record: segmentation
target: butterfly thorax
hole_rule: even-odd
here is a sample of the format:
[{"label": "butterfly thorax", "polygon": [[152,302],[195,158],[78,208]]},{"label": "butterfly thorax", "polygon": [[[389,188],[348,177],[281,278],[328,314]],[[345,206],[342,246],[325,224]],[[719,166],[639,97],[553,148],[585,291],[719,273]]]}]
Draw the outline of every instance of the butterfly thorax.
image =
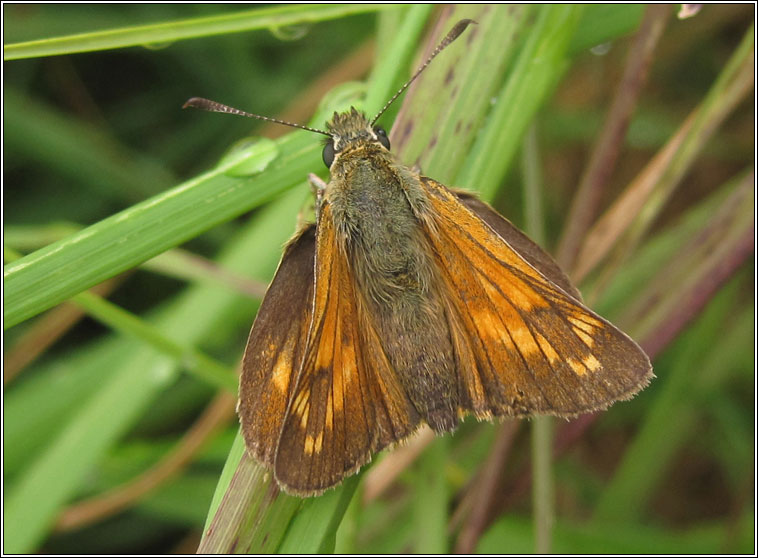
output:
[{"label": "butterfly thorax", "polygon": [[426,210],[414,201],[418,196],[409,191],[421,189],[416,178],[409,179],[408,172],[381,142],[364,115],[352,108],[349,112],[335,114],[328,126],[334,146],[335,158],[330,168],[331,179],[324,193],[324,202],[330,204],[335,226],[337,243],[347,256],[356,278],[373,303],[413,304],[422,302],[428,295],[434,281],[434,265],[429,256],[423,233],[418,224],[417,214]]},{"label": "butterfly thorax", "polygon": [[362,131],[350,127],[360,123],[358,112],[335,116],[329,130],[338,130],[346,135],[334,139],[340,149],[330,169],[331,179],[324,193],[322,203],[328,204],[334,222],[336,242],[348,261],[356,288],[387,355],[415,407],[431,426],[439,431],[452,429],[457,423],[458,397],[454,371],[451,364],[454,360],[437,270],[430,247],[420,224],[428,210],[417,176],[404,166],[366,129]]},{"label": "butterfly thorax", "polygon": [[[433,266],[425,249],[425,241],[389,153],[375,153],[379,148],[374,144],[352,144],[332,167],[332,177],[324,197],[325,202],[330,204],[335,226],[337,242],[348,257],[356,277],[366,287],[365,291],[373,301],[418,300],[426,296],[431,287]],[[374,152],[367,158],[367,152]]]}]

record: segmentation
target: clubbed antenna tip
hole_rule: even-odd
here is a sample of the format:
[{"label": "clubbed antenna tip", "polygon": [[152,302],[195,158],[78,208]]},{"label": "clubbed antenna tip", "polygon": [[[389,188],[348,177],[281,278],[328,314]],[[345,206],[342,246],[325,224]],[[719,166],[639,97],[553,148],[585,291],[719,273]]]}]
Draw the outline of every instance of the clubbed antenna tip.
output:
[{"label": "clubbed antenna tip", "polygon": [[233,107],[207,99],[199,97],[192,97],[184,103],[183,108],[194,108],[211,112],[217,112],[238,115],[262,120],[302,129],[330,136],[330,134],[324,131],[306,126],[281,120],[274,118],[249,113]]}]

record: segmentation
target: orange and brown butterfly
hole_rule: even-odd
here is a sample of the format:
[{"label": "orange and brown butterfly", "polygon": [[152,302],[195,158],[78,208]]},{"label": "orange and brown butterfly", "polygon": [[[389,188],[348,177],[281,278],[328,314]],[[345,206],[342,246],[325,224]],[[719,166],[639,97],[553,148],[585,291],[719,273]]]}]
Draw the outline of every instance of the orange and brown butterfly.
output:
[{"label": "orange and brown butterfly", "polygon": [[[243,360],[238,410],[247,451],[272,470],[281,489],[300,496],[321,494],[370,461],[372,454],[408,438],[425,422],[437,433],[451,432],[466,414],[485,419],[545,414],[567,417],[601,409],[637,393],[653,377],[649,359],[633,340],[582,304],[580,294],[549,255],[485,203],[472,196],[451,189],[402,165],[390,151],[386,133],[354,109],[334,116],[325,131],[306,128],[328,136],[323,157],[332,177],[327,185],[312,176],[316,197],[316,223],[303,227],[288,244],[252,328]],[[392,102],[436,55],[472,22],[468,19],[458,23],[409,82],[393,97]],[[258,117],[211,101],[194,97],[185,106]]]}]

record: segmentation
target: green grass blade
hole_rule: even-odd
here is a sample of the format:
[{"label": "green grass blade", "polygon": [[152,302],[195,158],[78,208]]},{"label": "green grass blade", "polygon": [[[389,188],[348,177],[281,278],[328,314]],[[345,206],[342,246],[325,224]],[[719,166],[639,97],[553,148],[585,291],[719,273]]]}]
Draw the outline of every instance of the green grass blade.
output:
[{"label": "green grass blade", "polygon": [[217,387],[236,392],[238,386],[238,382],[232,371],[228,369],[218,362],[192,347],[186,347],[161,333],[158,329],[114,304],[90,292],[82,292],[71,299],[92,317],[117,331],[131,335],[146,342],[161,352],[173,357],[199,378]]},{"label": "green grass blade", "polygon": [[111,338],[70,355],[63,359],[40,365],[34,374],[20,382],[7,387],[3,402],[4,440],[6,451],[3,462],[7,491],[11,488],[18,475],[25,472],[30,462],[53,441],[83,401],[88,401],[100,388],[103,381],[103,370],[107,370],[115,362],[123,362],[136,352],[138,345],[133,339]]},{"label": "green grass blade", "polygon": [[[373,118],[394,93],[393,87],[400,87],[407,76],[403,73],[399,73],[398,68],[408,68],[416,46],[428,20],[433,5],[427,4],[414,4],[408,8],[407,13],[403,13],[400,27],[396,29],[386,51],[379,54],[368,83],[367,96],[364,104],[368,117]],[[402,37],[403,40],[395,40],[395,37]]]},{"label": "green grass blade", "polygon": [[170,338],[148,323],[102,298],[89,292],[85,292],[75,296],[73,301],[83,308],[89,315],[120,332],[132,335],[145,341],[161,352],[176,359],[180,363],[190,372],[196,375],[199,379],[217,387],[236,393],[238,385],[238,380],[231,369],[193,348],[184,346]]},{"label": "green grass blade", "polygon": [[[491,108],[491,99],[501,87],[503,78],[516,54],[519,44],[519,33],[524,31],[533,8],[529,6],[482,5],[464,4],[455,7],[448,21],[453,22],[463,18],[473,19],[479,23],[466,30],[466,35],[449,47],[441,58],[454,58],[454,65],[440,64],[438,59],[424,71],[424,78],[439,83],[438,89],[415,91],[398,115],[412,114],[413,118],[402,128],[396,126],[391,137],[393,148],[404,152],[403,160],[409,165],[418,164],[423,173],[450,187],[469,187],[476,190],[477,184],[464,182],[459,175],[482,124]],[[452,142],[453,148],[438,150],[436,145],[441,141]],[[440,37],[449,28],[439,29]]]},{"label": "green grass blade", "polygon": [[155,44],[170,43],[180,40],[261,29],[272,29],[339,18],[354,14],[395,8],[390,4],[343,4],[339,5],[297,5],[249,10],[228,14],[93,32],[13,44],[4,46],[4,60],[49,56]]},{"label": "green grass blade", "polygon": [[309,169],[315,168],[318,163],[318,149],[310,135],[299,132],[278,140],[279,156],[268,172],[249,178],[227,177],[225,167],[219,167],[157,196],[129,208],[64,239],[5,266],[4,328],[8,328],[108,278],[134,266],[213,227],[263,203],[290,186],[301,182]]},{"label": "green grass blade", "polygon": [[444,464],[448,461],[450,439],[446,437],[441,437],[434,440],[421,457],[414,473],[414,499],[412,511],[415,536],[413,543],[413,552],[417,554],[443,554],[448,552],[448,545],[447,524],[448,518],[447,507],[451,495],[446,481]]},{"label": "green grass blade", "polygon": [[603,43],[616,40],[626,34],[634,32],[638,27],[642,19],[645,8],[645,4],[591,4],[586,6],[568,48],[570,53],[577,54],[585,50]]},{"label": "green grass blade", "polygon": [[586,276],[607,256],[610,262],[604,269],[605,277],[612,275],[628,254],[633,251],[650,227],[676,189],[681,186],[686,173],[692,166],[710,138],[754,85],[754,29],[752,26],[747,32],[704,99],[667,145],[618,199],[595,224],[589,232],[580,250],[574,270],[574,276],[581,278]]},{"label": "green grass blade", "polygon": [[[497,488],[477,475],[491,449],[496,426],[468,420],[401,473],[380,496],[354,489],[363,472],[319,498],[304,500],[273,492],[271,473],[246,456],[236,423],[230,425],[175,478],[120,514],[70,532],[58,521],[71,505],[128,482],[165,457],[187,424],[238,360],[260,296],[238,288],[241,276],[267,284],[309,193],[304,179],[309,171],[325,176],[318,138],[297,132],[276,141],[277,157],[262,169],[215,169],[226,147],[261,124],[251,120],[180,110],[181,102],[195,93],[262,114],[305,122],[326,83],[365,76],[368,66],[355,55],[367,52],[377,19],[376,60],[368,85],[351,82],[323,100],[332,103],[338,94],[369,114],[378,109],[425,57],[417,42],[423,35],[426,52],[463,16],[477,20],[381,118],[400,161],[451,187],[467,186],[460,177],[478,155],[497,165],[504,154],[512,163],[498,170],[482,164],[470,187],[497,184],[486,195],[543,247],[554,239],[627,46],[624,36],[638,26],[643,5],[585,5],[562,55],[519,77],[528,104],[511,108],[528,113],[541,94],[546,108],[500,121],[500,134],[521,145],[521,117],[541,131],[542,160],[523,163],[544,173],[546,190],[519,187],[512,154],[476,140],[505,107],[498,106],[544,11],[574,9],[533,5],[403,5],[376,12],[376,7],[300,5],[247,10],[236,6],[147,4],[94,7],[44,5],[11,7],[7,29],[17,41],[54,37],[74,41],[60,51],[87,49],[86,38],[115,40],[111,51],[10,61],[6,64],[5,255],[15,249],[29,256],[6,266],[6,309],[17,325],[5,331],[7,347],[42,338],[38,328],[52,321],[39,312],[63,300],[74,300],[93,283],[139,264],[113,296],[125,308],[156,308],[135,316],[95,303],[110,332],[85,319],[9,384],[4,392],[4,550],[87,554],[186,551],[187,534],[203,532],[202,552],[405,553],[415,550],[449,552],[469,533],[470,552],[533,553],[536,520],[548,516],[528,504],[528,437],[516,437]],[[736,301],[721,326],[706,324],[714,339],[697,338],[707,349],[700,361],[678,345],[665,350],[653,365],[658,377],[635,401],[618,404],[552,466],[558,513],[549,538],[553,553],[753,553],[754,353],[754,296],[749,286],[754,202],[752,111],[742,101],[688,167],[684,182],[604,291],[599,273],[587,276],[585,297],[599,293],[590,306],[637,339],[667,347],[689,319],[719,320],[724,316],[702,308],[736,271],[738,280],[725,288]],[[643,97],[603,203],[612,206],[617,193],[672,135],[683,116],[700,104],[753,19],[744,5],[706,6],[697,18],[670,20],[651,69],[650,90]],[[630,495],[629,519],[613,522],[589,520],[610,481],[617,495]],[[193,377],[194,355],[215,355],[216,380]],[[666,403],[671,411],[658,434],[641,432]],[[187,242],[186,249],[207,259],[194,263],[169,248]],[[185,24],[181,32],[203,41],[161,39]],[[269,14],[279,23],[266,26],[254,17]],[[690,362],[691,385],[678,364]],[[553,96],[551,79],[567,78]],[[64,230],[63,221],[86,224]],[[560,428],[556,445],[567,443]],[[323,128],[323,114],[311,124]]]},{"label": "green grass blade", "polygon": [[[550,553],[554,515],[554,482],[552,469],[554,437],[553,418],[548,416],[537,416],[531,422],[532,464],[533,487],[532,496],[535,527],[535,553],[546,554]],[[544,208],[543,210],[544,184],[541,176],[536,127],[533,123],[527,132],[522,152],[522,163],[524,199],[525,231],[530,238],[539,244],[544,245],[545,237]]]},{"label": "green grass blade", "polygon": [[647,350],[656,353],[670,341],[678,327],[687,322],[701,307],[714,290],[732,274],[737,266],[754,251],[754,175],[751,171],[724,185],[724,189],[730,191],[730,195],[704,222],[691,238],[681,244],[679,250],[659,269],[658,274],[649,281],[634,301],[630,301],[620,319],[624,323],[634,324],[634,332],[645,344]]},{"label": "green grass blade", "polygon": [[[613,479],[598,503],[595,517],[600,521],[634,521],[638,518],[677,448],[692,431],[703,394],[718,391],[710,379],[724,363],[727,351],[719,346],[741,332],[748,330],[752,312],[740,313],[741,318],[733,319],[735,284],[731,288],[719,292],[693,327],[677,343],[676,364],[664,372],[654,405],[646,417],[639,435],[630,446]],[[745,258],[744,238],[753,239],[753,174],[736,182],[736,186],[726,185],[734,190],[715,213],[703,215],[704,224],[675,254],[667,266],[663,268],[631,309],[625,320],[637,324],[637,335],[647,340],[646,346],[671,338],[669,323],[672,317],[694,306],[696,311],[705,302],[697,298],[709,295],[707,287],[725,280],[724,268],[731,274],[735,268],[726,264],[732,258]],[[662,289],[666,292],[675,291],[677,296],[661,296]],[[674,320],[674,325],[681,328],[682,320]]]},{"label": "green grass blade", "polygon": [[278,492],[269,473],[247,455],[242,438],[238,435],[225,467],[223,476],[217,487],[212,506],[198,550],[199,554],[239,553],[264,554],[276,552],[293,517],[303,503],[298,499]]},{"label": "green grass blade", "polygon": [[359,477],[355,476],[346,480],[334,490],[330,490],[321,497],[308,499],[302,504],[302,508],[291,523],[282,544],[278,549],[277,553],[298,555],[307,554],[328,554],[334,552],[336,531],[358,485]]}]

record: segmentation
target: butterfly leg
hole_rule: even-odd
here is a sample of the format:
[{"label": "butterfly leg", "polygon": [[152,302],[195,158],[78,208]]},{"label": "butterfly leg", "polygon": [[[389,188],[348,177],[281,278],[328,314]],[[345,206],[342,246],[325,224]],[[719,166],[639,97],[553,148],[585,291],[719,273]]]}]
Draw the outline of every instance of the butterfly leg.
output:
[{"label": "butterfly leg", "polygon": [[308,180],[315,199],[315,212],[317,217],[317,221],[321,210],[323,198],[328,184],[319,177],[313,173],[309,173]]},{"label": "butterfly leg", "polygon": [[312,192],[313,192],[317,199],[320,199],[323,195],[327,187],[327,183],[314,173],[309,173],[308,177],[308,181],[311,187]]}]

